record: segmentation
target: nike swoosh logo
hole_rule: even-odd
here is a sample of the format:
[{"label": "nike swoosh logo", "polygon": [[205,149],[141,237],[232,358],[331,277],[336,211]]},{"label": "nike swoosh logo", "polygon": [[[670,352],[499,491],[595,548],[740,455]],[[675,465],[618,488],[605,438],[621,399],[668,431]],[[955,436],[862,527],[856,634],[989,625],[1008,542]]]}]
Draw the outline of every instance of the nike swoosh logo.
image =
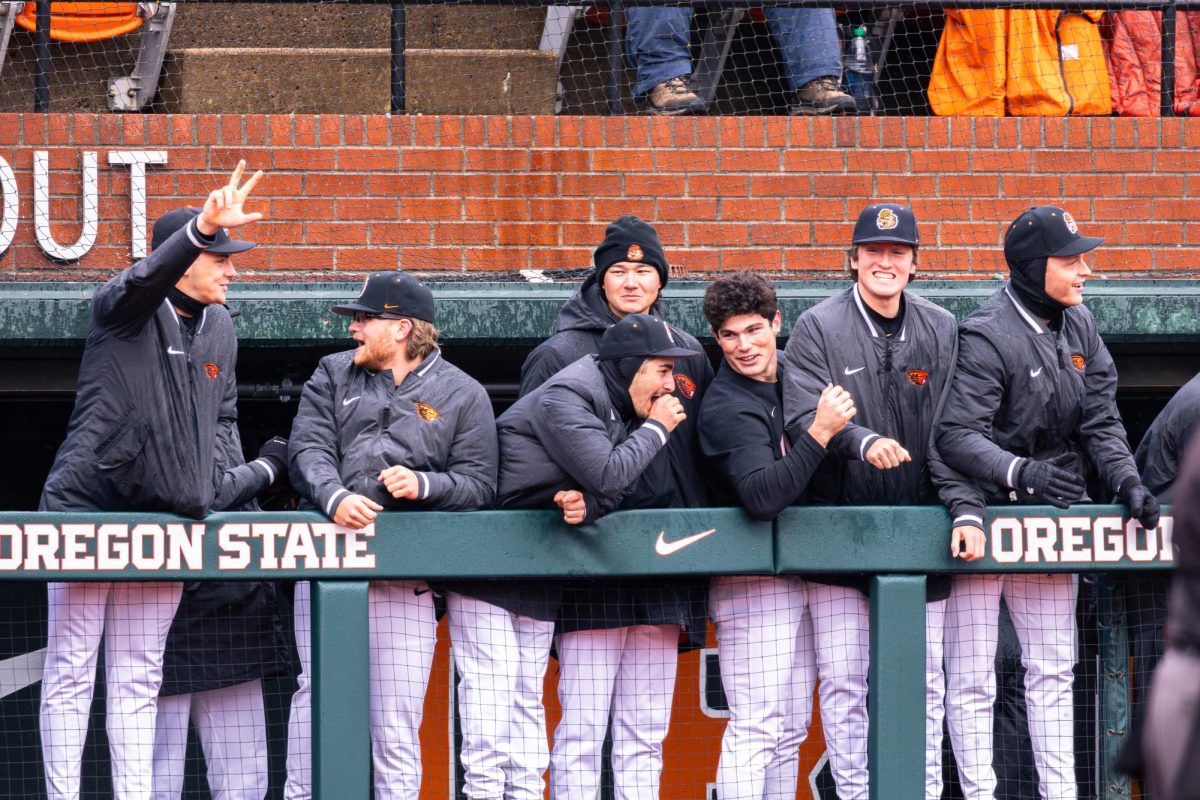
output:
[{"label": "nike swoosh logo", "polygon": [[1030,370],[1030,377],[1035,378],[1039,376],[1042,372],[1044,368],[1039,368],[1036,370]]},{"label": "nike swoosh logo", "polygon": [[355,401],[359,399],[362,396],[355,396],[355,397],[344,399],[342,403],[343,406],[346,406]]},{"label": "nike swoosh logo", "polygon": [[168,346],[167,353],[173,355],[186,355],[184,351],[174,349],[173,346]]},{"label": "nike swoosh logo", "polygon": [[669,556],[716,532],[715,527],[671,542],[665,541],[665,531],[660,531],[655,546],[655,552],[661,556]]},{"label": "nike swoosh logo", "polygon": [[398,305],[390,304],[386,304],[386,302],[383,306],[384,310],[400,308],[399,307]]},{"label": "nike swoosh logo", "polygon": [[854,369],[846,368],[844,369],[844,373],[847,377],[855,374],[860,371],[866,368],[864,367],[859,367]]}]

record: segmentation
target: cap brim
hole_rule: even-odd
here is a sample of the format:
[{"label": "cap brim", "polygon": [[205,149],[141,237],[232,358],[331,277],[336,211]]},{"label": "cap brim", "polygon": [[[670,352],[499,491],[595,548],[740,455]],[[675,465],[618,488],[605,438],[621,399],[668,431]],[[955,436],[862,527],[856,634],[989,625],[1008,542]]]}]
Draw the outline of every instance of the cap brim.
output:
[{"label": "cap brim", "polygon": [[346,316],[352,316],[358,312],[375,313],[382,313],[377,309],[354,303],[349,304],[343,304],[334,306],[330,309],[333,313]]},{"label": "cap brim", "polygon": [[1080,236],[1079,238],[1056,251],[1048,254],[1049,256],[1058,257],[1068,257],[1077,255],[1091,251],[1101,245],[1105,240],[1101,237],[1088,237]]},{"label": "cap brim", "polygon": [[256,247],[256,243],[247,240],[239,239],[232,239],[222,244],[205,248],[205,252],[222,255],[234,254],[247,251]]},{"label": "cap brim", "polygon": [[689,349],[679,347],[675,347],[648,354],[642,356],[647,358],[654,357],[687,358],[700,356],[701,354]]},{"label": "cap brim", "polygon": [[888,243],[896,243],[908,245],[914,247],[919,246],[918,243],[896,236],[878,235],[880,236],[871,236],[859,239],[853,240],[852,245],[883,242]]}]

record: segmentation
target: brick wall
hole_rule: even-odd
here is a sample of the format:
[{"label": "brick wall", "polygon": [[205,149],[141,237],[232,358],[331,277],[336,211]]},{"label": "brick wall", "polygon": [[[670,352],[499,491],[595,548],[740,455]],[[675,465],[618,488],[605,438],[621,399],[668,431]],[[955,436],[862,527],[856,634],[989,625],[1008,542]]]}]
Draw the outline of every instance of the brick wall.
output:
[{"label": "brick wall", "polygon": [[[838,273],[854,215],[870,199],[909,201],[922,221],[922,270],[946,277],[991,277],[1004,268],[997,251],[1004,224],[1032,202],[1057,202],[1069,209],[1087,233],[1108,237],[1097,266],[1115,277],[1194,277],[1200,271],[1200,175],[1196,173],[1200,120],[1099,118],[957,119],[931,118],[801,119],[758,117],[656,119],[639,117],[144,116],[0,114],[0,154],[16,173],[20,201],[16,239],[0,259],[0,280],[96,279],[130,262],[129,169],[107,166],[107,150],[166,149],[170,163],[150,169],[147,185],[149,217],[186,203],[196,204],[241,158],[269,172],[254,207],[267,213],[250,237],[268,246],[239,257],[239,268],[248,279],[350,278],[383,267],[460,272],[586,266],[608,220],[632,212],[656,223],[673,262],[696,274],[744,267],[819,278]],[[77,263],[57,264],[44,257],[34,241],[32,163],[35,150],[50,150],[52,232],[61,244],[79,237],[80,150],[99,154],[100,227],[95,248]]]}]

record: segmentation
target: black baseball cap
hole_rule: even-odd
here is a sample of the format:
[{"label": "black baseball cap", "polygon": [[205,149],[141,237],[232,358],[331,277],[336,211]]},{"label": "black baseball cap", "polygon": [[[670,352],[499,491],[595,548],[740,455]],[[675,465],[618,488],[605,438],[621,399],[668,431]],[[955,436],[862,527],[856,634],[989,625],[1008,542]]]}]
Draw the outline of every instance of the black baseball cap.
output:
[{"label": "black baseball cap", "polygon": [[1081,236],[1074,218],[1066,211],[1056,206],[1035,206],[1022,213],[1008,228],[1004,241],[1004,256],[1008,263],[1020,263],[1047,257],[1068,257],[1091,251],[1103,243],[1104,238]]},{"label": "black baseball cap", "polygon": [[403,271],[387,271],[371,275],[365,281],[359,295],[354,302],[337,305],[330,309],[335,313],[352,317],[357,312],[371,313],[391,318],[408,317],[433,323],[435,319],[433,295],[427,287],[413,276]]},{"label": "black baseball cap", "polygon": [[919,246],[919,237],[916,219],[910,207],[894,203],[873,203],[862,210],[855,225],[852,240],[853,245],[875,242],[892,242],[905,244],[915,247]]},{"label": "black baseball cap", "polygon": [[606,330],[600,342],[598,358],[604,361],[635,357],[687,358],[701,355],[692,350],[679,346],[666,322],[659,317],[641,314],[630,314]]},{"label": "black baseball cap", "polygon": [[[193,208],[180,208],[163,215],[153,224],[151,249],[156,250],[161,246],[176,232],[184,227],[201,213],[201,209]],[[220,228],[216,231],[214,244],[207,246],[204,252],[226,255],[247,251],[257,246],[254,242],[243,239],[232,239],[225,228]]]}]

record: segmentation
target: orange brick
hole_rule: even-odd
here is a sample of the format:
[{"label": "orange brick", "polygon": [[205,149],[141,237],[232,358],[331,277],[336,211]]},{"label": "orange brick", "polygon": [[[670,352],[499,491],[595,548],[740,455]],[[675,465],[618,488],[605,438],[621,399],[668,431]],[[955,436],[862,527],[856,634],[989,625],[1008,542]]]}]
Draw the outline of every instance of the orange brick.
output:
[{"label": "orange brick", "polygon": [[537,221],[554,221],[585,220],[589,218],[591,213],[591,204],[589,200],[584,198],[549,198],[539,197],[529,199],[529,219]]},{"label": "orange brick", "polygon": [[372,245],[421,245],[430,243],[432,226],[429,222],[370,222],[369,227],[369,240]]},{"label": "orange brick", "polygon": [[938,234],[937,245],[942,246],[995,246],[1003,237],[1003,228],[1006,223],[965,223],[943,222],[938,225]]},{"label": "orange brick", "polygon": [[[313,172],[303,176],[305,189],[304,194],[309,197],[359,197],[371,195],[370,180],[368,174],[324,173]],[[269,179],[264,180],[260,185],[265,188],[275,183],[276,174],[272,174]]]},{"label": "orange brick", "polygon": [[363,117],[359,115],[345,115],[343,119],[342,132],[343,130],[343,144],[353,146],[365,144],[365,134]]},{"label": "orange brick", "polygon": [[382,270],[397,269],[399,262],[399,252],[398,248],[376,247],[366,248],[340,247],[336,253],[336,269],[340,271],[356,271],[373,272]]},{"label": "orange brick", "polygon": [[1034,151],[1009,149],[1001,150],[985,150],[977,149],[970,153],[971,172],[1007,172],[1026,173],[1033,170]]},{"label": "orange brick", "polygon": [[809,176],[800,174],[788,174],[784,175],[756,175],[750,176],[750,195],[756,197],[779,197],[790,198],[809,195],[812,189],[812,182]]},{"label": "orange brick", "polygon": [[[1062,180],[1056,176],[1042,175],[1006,175],[1001,178],[1000,192],[1006,197],[1017,197],[1028,198],[1031,202],[1038,198],[1056,197],[1061,196]],[[1066,183],[1070,183],[1072,179],[1068,179]]]},{"label": "orange brick", "polygon": [[785,220],[792,221],[809,221],[813,220],[832,221],[842,221],[847,220],[847,203],[843,200],[839,200],[831,198],[815,199],[803,197],[785,199],[783,215]]},{"label": "orange brick", "polygon": [[691,197],[746,197],[750,196],[749,188],[751,179],[743,175],[688,174],[686,178],[687,186],[687,195]]},{"label": "orange brick", "polygon": [[586,197],[607,196],[621,195],[622,179],[619,175],[598,175],[586,174],[565,174],[561,176],[561,192],[563,196],[582,196]]},{"label": "orange brick", "polygon": [[462,220],[462,209],[463,201],[453,198],[448,199],[440,198],[400,198],[398,217],[403,220]]},{"label": "orange brick", "polygon": [[574,245],[594,248],[604,237],[604,230],[609,220],[605,218],[604,222],[588,223],[563,222],[560,227],[560,237],[563,245]]},{"label": "orange brick", "polygon": [[772,277],[771,273],[781,272],[784,260],[783,249],[776,247],[765,247],[743,248],[732,247],[722,249],[718,251],[720,258],[720,271],[731,272],[741,270],[749,270],[765,273],[768,280]]},{"label": "orange brick", "polygon": [[521,199],[468,198],[463,201],[465,209],[463,220],[483,220],[490,221],[515,220],[523,218],[525,214],[525,201]]},{"label": "orange brick", "polygon": [[[434,173],[432,177],[432,196],[443,198],[473,196],[481,196],[490,197],[496,195],[497,181],[497,176],[489,174],[464,174]],[[511,178],[511,176],[501,176],[505,178]]]},{"label": "orange brick", "polygon": [[[268,255],[270,270],[308,270],[327,269],[331,268],[335,260],[334,249],[326,247],[302,247],[297,246],[289,248],[278,247],[260,249]],[[250,251],[247,255],[259,252],[259,250]]]},{"label": "orange brick", "polygon": [[714,198],[672,199],[667,199],[668,195],[664,195],[663,199],[658,200],[654,220],[678,220],[682,221],[703,220],[716,220],[718,201]]},{"label": "orange brick", "polygon": [[[735,199],[730,198],[721,200],[719,218],[724,221],[743,221],[752,222],[761,221],[770,222],[783,220],[783,204],[779,199],[765,198]],[[698,219],[714,219],[717,215],[697,216]]]},{"label": "orange brick", "polygon": [[1095,152],[1095,171],[1120,173],[1129,172],[1150,172],[1154,170],[1154,161],[1155,153],[1139,151],[1111,151],[1107,152]]},{"label": "orange brick", "polygon": [[780,167],[780,152],[775,148],[745,149],[723,148],[718,152],[719,158],[719,169],[723,172],[777,172]]},{"label": "orange brick", "polygon": [[681,197],[685,195],[687,186],[687,177],[683,175],[668,175],[635,173],[625,177],[624,195],[630,197]]},{"label": "orange brick", "polygon": [[1159,151],[1155,153],[1154,164],[1156,172],[1177,172],[1194,173],[1196,169],[1197,157],[1196,152],[1182,151]]},{"label": "orange brick", "polygon": [[[434,118],[433,130],[436,137],[436,144],[441,147],[460,147],[464,145],[465,119],[457,117],[447,116]],[[483,143],[482,132],[483,119],[474,117],[468,118],[478,122],[480,134],[476,141],[471,142],[472,145],[478,145]]]},{"label": "orange brick", "polygon": [[597,172],[648,172],[654,170],[654,151],[647,149],[637,149],[633,148],[625,149],[596,148],[591,150],[592,162],[592,169]]},{"label": "orange brick", "polygon": [[818,197],[829,197],[840,198],[850,195],[867,196],[873,194],[873,186],[872,175],[816,175],[812,177],[813,187],[812,194]]},{"label": "orange brick", "polygon": [[[938,196],[938,179],[930,175],[911,175],[877,174],[875,180],[875,188],[873,193],[869,187],[866,191],[856,191],[846,193],[864,197],[876,195],[881,197],[888,196],[905,197]],[[950,175],[941,177],[940,181],[949,181],[968,176],[960,176]],[[941,194],[952,194],[946,191]]]},{"label": "orange brick", "polygon": [[793,148],[785,152],[783,166],[784,172],[795,173],[807,173],[826,172],[839,173],[847,171],[847,164],[852,172],[861,171],[854,164],[852,159],[856,151],[823,150],[811,149],[799,149]]},{"label": "orange brick", "polygon": [[415,271],[426,270],[439,270],[457,272],[463,271],[465,267],[464,252],[463,248],[407,248],[400,251],[400,265],[402,269]]},{"label": "orange brick", "polygon": [[464,151],[457,149],[443,149],[414,147],[400,151],[401,169],[414,172],[447,171],[462,171],[464,163]]},{"label": "orange brick", "polygon": [[[413,145],[420,148],[430,148],[440,145],[440,133],[442,125],[441,117],[418,116],[413,121]],[[475,141],[465,141],[466,144],[483,144],[482,134],[483,122],[482,118],[466,118],[460,121],[464,131],[464,136],[468,136],[467,131],[474,129],[479,130],[479,139]]]},{"label": "orange brick", "polygon": [[605,146],[612,148],[625,147],[629,141],[624,116],[600,118],[600,123],[603,129],[603,142]]},{"label": "orange brick", "polygon": [[[660,150],[655,153],[655,160],[654,167],[648,168],[636,167],[638,171],[651,171],[655,169],[660,172],[681,172],[685,173],[706,172],[716,172],[718,161],[717,150],[713,149],[702,148],[686,150]],[[636,169],[629,166],[629,170]]]},{"label": "orange brick", "polygon": [[594,218],[598,220],[610,221],[626,214],[633,214],[652,223],[656,221],[654,200],[646,198],[619,198],[595,199],[592,204]]},{"label": "orange brick", "polygon": [[[1154,201],[1147,199],[1128,198],[1112,199],[1096,198],[1092,204],[1092,218],[1096,220],[1116,221],[1133,220],[1151,220],[1155,218],[1153,213]],[[1071,212],[1078,219],[1085,219],[1082,213]]]},{"label": "orange brick", "polygon": [[[1179,197],[1184,196],[1185,179],[1181,176],[1147,175],[1131,175],[1126,176],[1125,194],[1129,196],[1170,197]],[[1200,188],[1200,184],[1193,186],[1194,182],[1189,175],[1187,186],[1189,196],[1194,196]]]},{"label": "orange brick", "polygon": [[786,223],[778,224],[754,223],[749,226],[750,234],[750,242],[756,245],[777,245],[790,246],[807,245],[811,240],[811,232],[809,224]]},{"label": "orange brick", "polygon": [[532,175],[528,174],[510,175],[501,174],[496,177],[496,184],[495,195],[502,197],[531,197],[546,196],[553,197],[558,194],[558,179],[556,175]]},{"label": "orange brick", "polygon": [[376,195],[425,197],[431,195],[431,176],[424,174],[405,174],[395,175],[369,174],[368,179],[368,193]]},{"label": "orange brick", "polygon": [[[391,145],[391,126],[389,118],[384,115],[370,115],[365,118],[365,144],[378,147]],[[296,144],[302,144],[299,140],[299,117],[294,119]]]},{"label": "orange brick", "polygon": [[721,148],[737,148],[745,145],[743,134],[742,118],[734,116],[718,116],[716,120],[716,130]]},{"label": "orange brick", "polygon": [[530,170],[537,172],[587,171],[590,167],[589,151],[578,149],[550,149],[532,151],[530,157]]},{"label": "orange brick", "polygon": [[270,201],[270,217],[278,221],[297,220],[326,220],[330,218],[330,205],[327,200],[295,198],[275,198]]},{"label": "orange brick", "polygon": [[1127,222],[1124,227],[1124,237],[1122,241],[1126,244],[1139,245],[1172,246],[1182,244],[1182,233],[1179,224],[1151,222]]},{"label": "orange brick", "polygon": [[1035,153],[1033,167],[1035,172],[1046,174],[1066,174],[1078,172],[1088,173],[1097,167],[1092,156],[1096,155],[1095,162],[1104,158],[1103,154],[1094,154],[1090,151],[1079,151],[1038,149]]},{"label": "orange brick", "polygon": [[324,115],[319,118],[317,128],[318,144],[326,147],[342,145],[342,134],[341,117],[334,115]]},{"label": "orange brick", "polygon": [[677,256],[669,255],[669,262],[689,272],[709,273],[719,270],[721,265],[721,250],[706,250],[690,248],[679,252]]},{"label": "orange brick", "polygon": [[327,170],[331,170],[336,167],[337,151],[332,149],[303,148],[301,149],[279,149],[274,151],[274,169]]},{"label": "orange brick", "polygon": [[470,149],[465,152],[465,169],[472,171],[521,171],[528,170],[530,166],[530,155],[528,150],[522,149],[496,148],[492,149]]},{"label": "orange brick", "polygon": [[560,247],[558,248],[532,248],[525,251],[529,268],[538,269],[568,269],[585,268],[591,266],[591,247]]},{"label": "orange brick", "polygon": [[377,148],[366,148],[342,147],[337,150],[337,160],[339,168],[348,171],[397,171],[400,167],[400,151],[394,148],[381,147]]},{"label": "orange brick", "polygon": [[339,198],[335,201],[334,218],[341,220],[391,220],[396,218],[399,205],[397,198],[369,198],[349,196]]},{"label": "orange brick", "polygon": [[508,123],[508,118],[505,116],[489,116],[484,119],[485,125],[485,139],[487,144],[496,147],[506,147],[511,145]]},{"label": "orange brick", "polygon": [[496,243],[492,224],[486,223],[461,223],[442,222],[433,225],[433,240],[435,245],[492,245]]},{"label": "orange brick", "polygon": [[553,246],[559,244],[559,228],[558,224],[542,223],[513,223],[501,222],[496,224],[496,244],[500,245]]},{"label": "orange brick", "polygon": [[740,223],[714,223],[692,222],[686,225],[687,235],[687,244],[690,246],[745,245],[749,243],[749,230],[747,225]]},{"label": "orange brick", "polygon": [[337,244],[344,244],[359,245],[366,244],[367,238],[367,224],[359,222],[310,222],[305,224],[304,243],[316,245]]},{"label": "orange brick", "polygon": [[530,248],[512,247],[508,248],[473,248],[465,250],[463,256],[463,261],[467,270],[484,272],[497,271],[511,271],[529,268],[529,256]]},{"label": "orange brick", "polygon": [[[994,221],[1004,223],[1014,220],[1030,206],[1029,201],[1022,199],[1005,199],[973,198],[969,201],[971,209],[969,218],[978,221]],[[1000,240],[996,239],[993,244]]]}]

